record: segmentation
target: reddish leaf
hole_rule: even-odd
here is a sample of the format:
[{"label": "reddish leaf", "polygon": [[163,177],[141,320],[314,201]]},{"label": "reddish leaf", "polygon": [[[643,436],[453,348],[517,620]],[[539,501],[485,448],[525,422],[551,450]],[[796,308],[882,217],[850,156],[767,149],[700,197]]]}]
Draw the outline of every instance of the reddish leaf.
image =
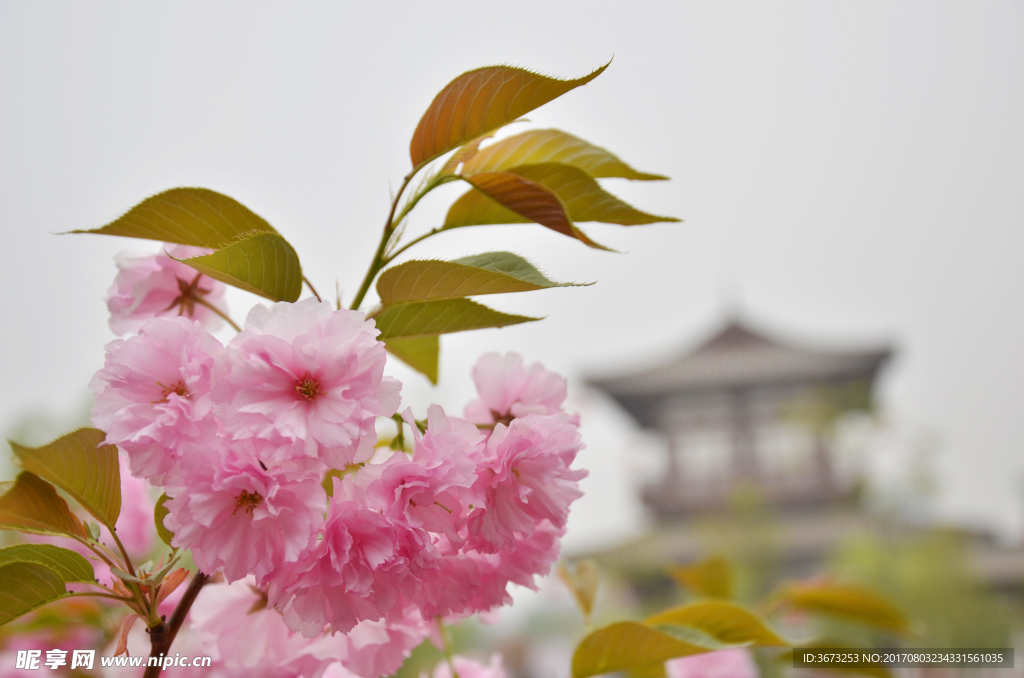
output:
[{"label": "reddish leaf", "polygon": [[[509,172],[483,172],[464,179],[497,204],[527,220],[536,222],[559,233],[575,238],[588,245],[600,249],[608,249],[591,240],[574,225],[561,201],[555,193],[537,182]],[[503,221],[494,221],[487,210],[460,210],[460,200],[449,209],[444,228],[499,223]]]},{"label": "reddish leaf", "polygon": [[558,196],[573,222],[586,222],[593,221],[617,224],[625,226],[641,225],[662,222],[679,222],[678,218],[657,216],[640,211],[605,191],[598,182],[581,169],[568,165],[556,163],[544,163],[517,167],[508,171],[540,184]]},{"label": "reddish leaf", "polygon": [[158,604],[164,601],[188,576],[188,571],[183,567],[173,571],[166,576],[161,584],[158,596]]},{"label": "reddish leaf", "polygon": [[11,529],[32,533],[65,535],[82,538],[87,536],[86,529],[81,522],[71,511],[67,503],[56,491],[53,486],[32,473],[25,471],[17,476],[16,480],[0,483],[0,529]]},{"label": "reddish leaf", "polygon": [[562,80],[548,77],[520,68],[501,66],[480,68],[460,75],[439,92],[419,122],[410,143],[410,156],[415,170],[437,157],[465,143],[505,125],[565,93],[594,79],[607,68],[607,64],[587,75],[573,80]]},{"label": "reddish leaf", "polygon": [[116,656],[123,653],[127,655],[127,649],[128,635],[135,621],[139,618],[139,614],[129,614],[124,619],[119,627],[118,636],[118,642],[114,654]]}]

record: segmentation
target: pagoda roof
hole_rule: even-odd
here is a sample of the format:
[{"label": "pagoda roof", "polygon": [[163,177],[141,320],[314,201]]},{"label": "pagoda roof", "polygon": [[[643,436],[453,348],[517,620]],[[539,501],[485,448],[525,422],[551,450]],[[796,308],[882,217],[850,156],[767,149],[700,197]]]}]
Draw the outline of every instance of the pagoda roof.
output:
[{"label": "pagoda roof", "polygon": [[696,348],[668,362],[632,373],[606,378],[589,379],[588,383],[618,399],[667,395],[783,384],[828,382],[860,378],[871,379],[880,365],[892,355],[892,349],[887,347],[859,351],[813,350],[771,338],[737,321],[733,321]]}]

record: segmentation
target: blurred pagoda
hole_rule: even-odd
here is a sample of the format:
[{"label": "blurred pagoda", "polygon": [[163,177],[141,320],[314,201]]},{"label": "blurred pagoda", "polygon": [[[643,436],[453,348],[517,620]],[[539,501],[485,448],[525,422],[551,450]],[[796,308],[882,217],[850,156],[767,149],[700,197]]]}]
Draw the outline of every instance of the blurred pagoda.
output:
[{"label": "blurred pagoda", "polygon": [[889,347],[853,351],[815,350],[774,339],[734,320],[698,347],[669,362],[634,373],[590,381],[591,385],[613,397],[643,428],[656,432],[664,439],[667,458],[663,476],[643,490],[643,500],[658,518],[664,520],[723,510],[736,490],[755,491],[761,503],[775,508],[805,510],[852,499],[858,485],[855,475],[839,473],[832,454],[832,428],[850,410],[871,410],[873,385],[880,369],[893,354]]},{"label": "blurred pagoda", "polygon": [[628,584],[634,601],[658,610],[675,588],[666,574],[668,565],[694,563],[715,554],[727,557],[746,573],[742,578],[749,596],[764,595],[781,580],[821,576],[850,544],[874,544],[893,559],[908,543],[924,549],[935,540],[951,539],[963,553],[968,570],[988,589],[1000,590],[1016,599],[1024,579],[1024,548],[1001,546],[990,532],[938,525],[895,510],[869,510],[862,497],[866,470],[859,462],[860,454],[838,454],[844,426],[855,412],[872,413],[877,378],[895,351],[889,346],[826,349],[780,339],[734,319],[706,340],[671,361],[627,374],[589,379],[590,386],[606,394],[632,416],[641,428],[663,440],[664,462],[657,477],[641,488],[641,497],[654,520],[645,535],[596,553],[577,554],[595,558],[605,574]]}]

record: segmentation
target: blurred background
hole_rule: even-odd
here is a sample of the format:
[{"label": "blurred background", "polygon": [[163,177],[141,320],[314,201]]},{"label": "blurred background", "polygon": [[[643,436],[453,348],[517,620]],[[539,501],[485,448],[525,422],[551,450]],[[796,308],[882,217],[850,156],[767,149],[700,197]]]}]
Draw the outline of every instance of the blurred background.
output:
[{"label": "blurred background", "polygon": [[[533,127],[558,127],[614,152],[641,171],[669,175],[671,182],[605,181],[605,188],[649,212],[683,218],[683,223],[628,228],[592,224],[587,233],[625,254],[596,252],[537,225],[489,227],[445,233],[416,248],[412,255],[453,257],[504,248],[529,258],[553,279],[598,284],[490,299],[500,310],[545,316],[544,322],[443,337],[439,387],[392,360],[390,369],[418,414],[434,401],[457,413],[474,393],[469,371],[481,352],[514,350],[570,377],[570,408],[581,412],[588,447],[578,462],[590,470],[563,546],[568,555],[595,557],[605,574],[596,618],[608,620],[674,599],[664,567],[722,553],[736,563],[745,595],[758,596],[782,579],[830,573],[875,586],[914,611],[930,643],[1001,645],[1018,637],[1024,532],[1024,316],[1024,3],[1020,2],[819,2],[361,3],[0,3],[0,305],[0,432],[23,443],[39,443],[87,421],[90,381],[111,335],[103,300],[118,251],[156,252],[156,243],[56,233],[104,225],[146,197],[174,186],[203,186],[228,194],[261,215],[293,243],[313,284],[350,302],[377,243],[393,190],[409,168],[408,139],[434,94],[459,72],[502,62],[573,78],[615,58],[600,78],[529,115]],[[503,616],[500,628],[547,632],[534,611],[574,613],[568,593],[554,579]],[[566,649],[534,643],[512,660],[523,674],[550,676]],[[413,216],[410,234],[436,226],[461,188],[449,185],[431,194]],[[228,306],[239,321],[257,299],[231,290]]]}]

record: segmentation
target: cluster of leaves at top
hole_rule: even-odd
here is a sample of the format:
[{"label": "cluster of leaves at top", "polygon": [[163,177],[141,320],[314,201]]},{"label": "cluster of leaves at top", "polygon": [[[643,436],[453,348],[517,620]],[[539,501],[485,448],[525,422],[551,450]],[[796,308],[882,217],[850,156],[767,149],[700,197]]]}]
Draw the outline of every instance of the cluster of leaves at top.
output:
[{"label": "cluster of leaves at top", "polygon": [[[458,76],[438,94],[418,124],[410,144],[411,169],[394,198],[376,254],[351,306],[358,309],[375,278],[381,305],[372,315],[390,352],[436,383],[440,334],[512,325],[537,319],[503,313],[469,299],[473,296],[528,291],[565,285],[549,280],[524,258],[508,252],[490,252],[451,261],[413,260],[384,269],[409,247],[440,232],[469,226],[534,222],[593,247],[604,250],[575,224],[582,222],[601,222],[629,226],[679,220],[652,215],[634,208],[603,189],[596,179],[662,180],[668,177],[638,172],[610,152],[557,129],[527,131],[480,148],[498,130],[540,106],[602,74],[606,65],[579,79],[561,80],[510,67],[486,67]],[[205,275],[275,301],[296,301],[303,282],[301,263],[293,247],[267,222],[231,198],[206,189],[178,188],[153,196],[105,227],[85,232],[134,237],[215,249],[211,254],[184,261]],[[424,196],[437,187],[453,181],[464,181],[472,187],[451,206],[442,225],[403,243],[405,219]],[[423,173],[417,188],[401,203],[415,176]],[[453,151],[444,162],[430,163]]]}]

